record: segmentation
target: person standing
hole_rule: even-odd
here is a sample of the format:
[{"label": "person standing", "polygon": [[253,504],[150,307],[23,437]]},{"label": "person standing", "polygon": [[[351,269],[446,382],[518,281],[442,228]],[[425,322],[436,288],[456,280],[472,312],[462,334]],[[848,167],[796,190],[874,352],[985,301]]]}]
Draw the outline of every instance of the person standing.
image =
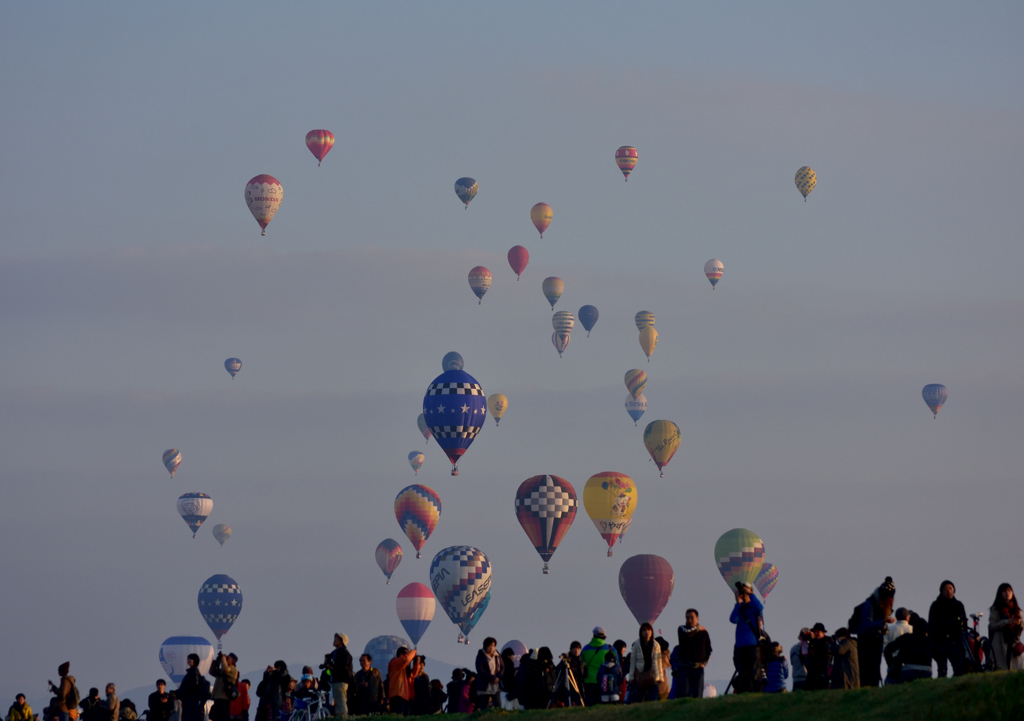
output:
[{"label": "person standing", "polygon": [[632,690],[632,702],[640,702],[658,700],[658,682],[663,676],[661,657],[661,646],[655,641],[653,627],[650,623],[646,622],[640,626],[638,639],[633,643],[630,656],[630,669],[629,674]]},{"label": "person standing", "polygon": [[57,668],[60,679],[59,684],[55,685],[52,681],[49,681],[49,688],[56,698],[55,710],[58,721],[70,721],[72,711],[78,712],[79,695],[74,677],[69,675],[70,662],[64,662]]},{"label": "person standing", "polygon": [[614,652],[611,646],[607,643],[605,630],[599,626],[593,628],[593,636],[589,643],[582,649],[580,656],[584,669],[583,686],[585,702],[587,706],[592,706],[597,704],[601,696],[601,692],[597,677],[599,671],[605,662],[605,657],[609,651]]},{"label": "person standing", "polygon": [[792,668],[793,688],[793,692],[807,689],[807,667],[806,665],[809,648],[808,643],[811,637],[811,633],[809,628],[803,627],[798,635],[798,643],[793,645],[790,650],[790,660]]},{"label": "person standing", "polygon": [[105,688],[106,698],[103,704],[104,711],[110,721],[118,721],[120,714],[120,703],[116,693],[116,688],[114,683],[108,683]]},{"label": "person standing", "polygon": [[[895,622],[892,612],[895,592],[895,588],[892,578],[887,576],[882,584],[862,603],[858,605],[850,622],[856,622],[856,632],[858,639],[860,682],[862,687],[877,687],[881,680],[881,661],[887,625]],[[854,629],[852,623],[849,628],[852,634]]]},{"label": "person standing", "polygon": [[378,669],[372,666],[372,657],[365,653],[359,657],[360,670],[354,674],[355,706],[353,710],[356,715],[368,715],[381,713],[384,699],[382,678]]},{"label": "person standing", "polygon": [[704,670],[712,652],[709,634],[705,628],[700,624],[697,609],[689,608],[685,614],[686,624],[678,627],[678,645],[672,652],[670,659],[673,677],[670,698],[681,698],[686,697],[699,698],[703,695],[704,681]]},{"label": "person standing", "polygon": [[831,659],[829,641],[826,637],[827,632],[823,623],[817,621],[811,629],[811,637],[808,643],[808,650],[806,658],[806,690],[823,690],[828,688],[828,675]]},{"label": "person standing", "polygon": [[604,704],[618,703],[620,699],[620,691],[622,683],[622,674],[615,651],[610,649],[606,654],[604,663],[598,673],[598,683],[600,690],[599,703]]},{"label": "person standing", "polygon": [[990,609],[989,624],[989,637],[998,670],[1024,670],[1024,647],[1021,643],[1022,623],[1022,612],[1014,593],[1012,586],[1008,583],[1002,583],[998,588],[996,598]]},{"label": "person standing", "polygon": [[347,649],[348,639],[347,635],[343,633],[335,633],[333,641],[334,650],[331,654],[331,690],[335,716],[340,718],[348,715],[347,696],[349,684],[354,680],[352,664],[353,660],[351,654]]},{"label": "person standing", "polygon": [[753,593],[752,585],[736,581],[735,604],[729,620],[736,626],[734,652],[733,656],[736,680],[733,686],[735,694],[755,691],[755,675],[757,670],[763,606]]},{"label": "person standing", "polygon": [[885,648],[884,655],[890,671],[887,675],[887,684],[892,677],[892,683],[904,683],[921,679],[928,679],[932,677],[932,663],[931,646],[928,639],[927,622],[916,613],[911,613],[910,622],[912,633],[902,635]]},{"label": "person standing", "polygon": [[172,707],[168,693],[166,691],[166,681],[160,678],[156,683],[156,690],[149,695],[148,700],[148,721],[169,721]]},{"label": "person standing", "polygon": [[388,662],[388,686],[387,693],[389,698],[390,712],[395,715],[408,715],[410,703],[413,696],[413,691],[407,675],[407,668],[411,662],[417,655],[416,650],[401,646],[396,651],[395,657]]},{"label": "person standing", "polygon": [[766,681],[764,691],[766,693],[782,693],[786,692],[786,680],[789,676],[789,671],[783,647],[777,642],[772,644],[772,656],[765,662],[766,672]]},{"label": "person standing", "polygon": [[500,685],[504,669],[503,661],[496,648],[496,639],[492,637],[486,637],[477,655],[475,663],[477,676],[476,685],[478,699],[476,709],[500,708]]},{"label": "person standing", "polygon": [[952,672],[954,676],[962,675],[965,671],[964,636],[967,630],[967,616],[964,606],[955,596],[955,586],[950,580],[944,580],[940,586],[940,594],[931,605],[928,616],[929,636],[932,647],[932,653],[938,667],[938,677],[947,677],[947,666],[952,666]]},{"label": "person standing", "polygon": [[237,684],[238,693],[237,697],[229,701],[229,716],[232,721],[249,721],[249,715],[250,701],[249,690],[251,686],[251,682],[247,679],[242,679]]},{"label": "person standing", "polygon": [[859,671],[858,640],[851,638],[847,628],[843,627],[836,631],[833,645],[831,649],[833,663],[831,677],[831,689],[851,689],[860,687]]},{"label": "person standing", "polygon": [[205,703],[209,695],[209,683],[201,674],[198,666],[200,661],[198,654],[192,653],[187,655],[187,667],[186,672],[176,692],[176,698],[182,702],[181,721],[203,721],[205,714]]},{"label": "person standing", "polygon": [[226,656],[219,652],[209,670],[209,674],[215,678],[212,694],[213,704],[209,715],[210,721],[230,721],[230,704],[233,695],[237,697],[237,690],[239,673],[236,667],[237,656],[233,653]]}]

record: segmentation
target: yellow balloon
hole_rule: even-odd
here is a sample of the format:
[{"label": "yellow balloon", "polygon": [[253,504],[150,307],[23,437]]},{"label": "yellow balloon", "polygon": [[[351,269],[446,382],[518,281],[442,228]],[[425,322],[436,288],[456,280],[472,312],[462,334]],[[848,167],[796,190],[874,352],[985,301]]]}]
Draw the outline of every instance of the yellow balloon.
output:
[{"label": "yellow balloon", "polygon": [[649,360],[651,355],[657,346],[658,340],[658,332],[653,326],[649,326],[640,331],[639,340],[641,347]]},{"label": "yellow balloon", "polygon": [[506,396],[502,394],[493,394],[487,397],[487,403],[488,409],[494,418],[497,426],[507,408],[508,400]]},{"label": "yellow balloon", "polygon": [[795,176],[795,182],[796,186],[803,196],[806,203],[806,198],[813,190],[816,184],[816,173],[808,166],[803,166],[797,172]]},{"label": "yellow balloon", "polygon": [[213,529],[213,535],[222,547],[229,538],[232,534],[232,530],[230,526],[225,524],[218,524]]},{"label": "yellow balloon", "polygon": [[648,327],[655,325],[655,317],[653,313],[649,311],[643,310],[635,313],[635,323],[638,330],[641,331]]},{"label": "yellow balloon", "polygon": [[596,474],[589,479],[584,488],[583,499],[585,508],[592,521],[608,545],[607,556],[612,557],[612,547],[630,525],[637,500],[637,492],[635,484],[631,478],[621,473],[608,471]]},{"label": "yellow balloon", "polygon": [[679,428],[674,422],[665,420],[656,420],[646,426],[643,437],[644,445],[664,478],[663,467],[667,465],[679,448],[681,441],[681,432]]}]

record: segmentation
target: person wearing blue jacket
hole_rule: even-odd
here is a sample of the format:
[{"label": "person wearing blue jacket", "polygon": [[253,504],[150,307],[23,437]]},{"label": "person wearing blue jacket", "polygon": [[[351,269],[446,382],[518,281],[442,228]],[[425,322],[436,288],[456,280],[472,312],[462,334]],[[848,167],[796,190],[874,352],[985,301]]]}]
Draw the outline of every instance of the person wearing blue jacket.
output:
[{"label": "person wearing blue jacket", "polygon": [[773,654],[771,658],[766,661],[766,681],[764,691],[767,693],[784,693],[787,691],[786,686],[786,680],[789,675],[788,663],[785,657],[783,648],[781,644],[776,642],[772,647]]},{"label": "person wearing blue jacket", "polygon": [[733,655],[736,679],[733,687],[735,693],[755,692],[755,680],[758,662],[759,638],[761,634],[762,624],[763,605],[753,594],[752,585],[736,581],[735,604],[729,621],[736,625],[734,653]]}]

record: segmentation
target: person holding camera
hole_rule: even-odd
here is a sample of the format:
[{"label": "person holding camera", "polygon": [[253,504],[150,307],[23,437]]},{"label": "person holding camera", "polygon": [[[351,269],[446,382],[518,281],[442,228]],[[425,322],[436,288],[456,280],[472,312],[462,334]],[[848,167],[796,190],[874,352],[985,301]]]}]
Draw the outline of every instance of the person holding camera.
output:
[{"label": "person holding camera", "polygon": [[828,688],[828,676],[831,663],[830,640],[827,636],[827,632],[823,623],[817,622],[811,629],[811,635],[808,645],[806,668],[807,668],[806,690],[823,690]]},{"label": "person holding camera", "polygon": [[810,628],[805,627],[800,630],[798,637],[798,643],[793,645],[790,650],[790,661],[792,668],[793,692],[807,689],[807,668],[806,663],[809,650],[809,643],[811,636]]},{"label": "person holding camera", "polygon": [[211,665],[208,673],[215,678],[212,693],[213,705],[209,714],[210,721],[230,721],[230,701],[238,697],[238,684],[239,672],[236,667],[237,657],[233,652],[226,656],[219,652]]},{"label": "person holding camera", "polygon": [[330,672],[331,680],[331,691],[335,716],[340,718],[348,715],[347,698],[349,684],[353,682],[354,678],[352,656],[347,649],[348,639],[347,635],[339,632],[334,635],[333,642],[334,650],[330,655],[330,661],[326,657],[324,665]]},{"label": "person holding camera", "polygon": [[832,657],[831,689],[851,689],[860,687],[858,649],[857,639],[851,638],[847,628],[843,627],[836,631],[830,650]]},{"label": "person holding camera", "polygon": [[736,680],[733,686],[735,693],[756,692],[755,681],[758,669],[759,658],[758,654],[763,625],[763,604],[753,594],[753,588],[749,583],[735,582],[735,605],[730,617],[730,622],[736,625],[734,652],[733,656]]},{"label": "person holding camera", "polygon": [[857,606],[850,620],[849,629],[852,634],[855,628],[858,640],[860,682],[862,687],[877,687],[881,680],[881,662],[887,625],[895,623],[893,608],[895,588],[892,578],[887,576],[882,584],[862,603]]}]

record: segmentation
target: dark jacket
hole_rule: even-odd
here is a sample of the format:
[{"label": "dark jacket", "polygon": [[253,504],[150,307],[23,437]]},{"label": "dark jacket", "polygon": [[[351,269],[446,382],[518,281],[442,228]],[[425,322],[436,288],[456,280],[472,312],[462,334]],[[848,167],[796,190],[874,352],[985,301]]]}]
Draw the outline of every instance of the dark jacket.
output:
[{"label": "dark jacket", "polygon": [[964,633],[967,629],[967,615],[963,604],[956,598],[947,599],[940,595],[931,605],[928,618],[929,638],[934,646],[943,646],[953,643],[960,644]]},{"label": "dark jacket", "polygon": [[354,674],[353,686],[354,690],[354,703],[349,712],[359,715],[366,715],[378,713],[382,710],[384,698],[383,681],[378,669],[372,667],[365,671],[361,669]]},{"label": "dark jacket", "polygon": [[182,681],[175,693],[177,699],[182,702],[181,721],[203,721],[205,714],[204,705],[209,696],[209,683],[201,674],[197,667],[193,666],[188,668]]},{"label": "dark jacket", "polygon": [[911,666],[923,670],[931,671],[932,657],[931,649],[927,633],[916,628],[913,633],[902,635],[887,646],[884,653],[887,664],[892,668],[901,669],[907,666]]},{"label": "dark jacket", "polygon": [[520,700],[527,709],[543,709],[547,706],[554,688],[555,678],[555,669],[552,663],[546,660],[531,660],[528,668],[525,689],[521,689]]},{"label": "dark jacket", "polygon": [[678,669],[692,669],[707,663],[712,652],[712,648],[708,632],[699,626],[691,630],[689,627],[682,626],[678,627],[678,646],[673,650],[671,658],[674,673]]},{"label": "dark jacket", "polygon": [[808,653],[806,661],[806,680],[807,688],[813,690],[828,689],[828,673],[831,662],[830,646],[827,638],[811,639],[808,644]]},{"label": "dark jacket", "polygon": [[860,687],[858,644],[857,639],[847,637],[832,646],[833,666],[831,678],[831,689],[851,689]]},{"label": "dark jacket", "polygon": [[148,713],[147,717],[149,721],[168,721],[172,708],[168,693],[161,694],[159,691],[153,691],[148,698]]},{"label": "dark jacket", "polygon": [[493,674],[491,673],[487,655],[481,648],[477,655],[475,665],[477,674],[476,687],[478,694],[484,694],[497,693],[500,689],[500,685],[504,670],[504,662],[499,654],[495,652],[494,659],[495,670]]},{"label": "dark jacket", "polygon": [[353,659],[344,644],[334,649],[331,655],[331,664],[332,668],[331,679],[332,683],[352,683],[354,679],[353,668]]}]

